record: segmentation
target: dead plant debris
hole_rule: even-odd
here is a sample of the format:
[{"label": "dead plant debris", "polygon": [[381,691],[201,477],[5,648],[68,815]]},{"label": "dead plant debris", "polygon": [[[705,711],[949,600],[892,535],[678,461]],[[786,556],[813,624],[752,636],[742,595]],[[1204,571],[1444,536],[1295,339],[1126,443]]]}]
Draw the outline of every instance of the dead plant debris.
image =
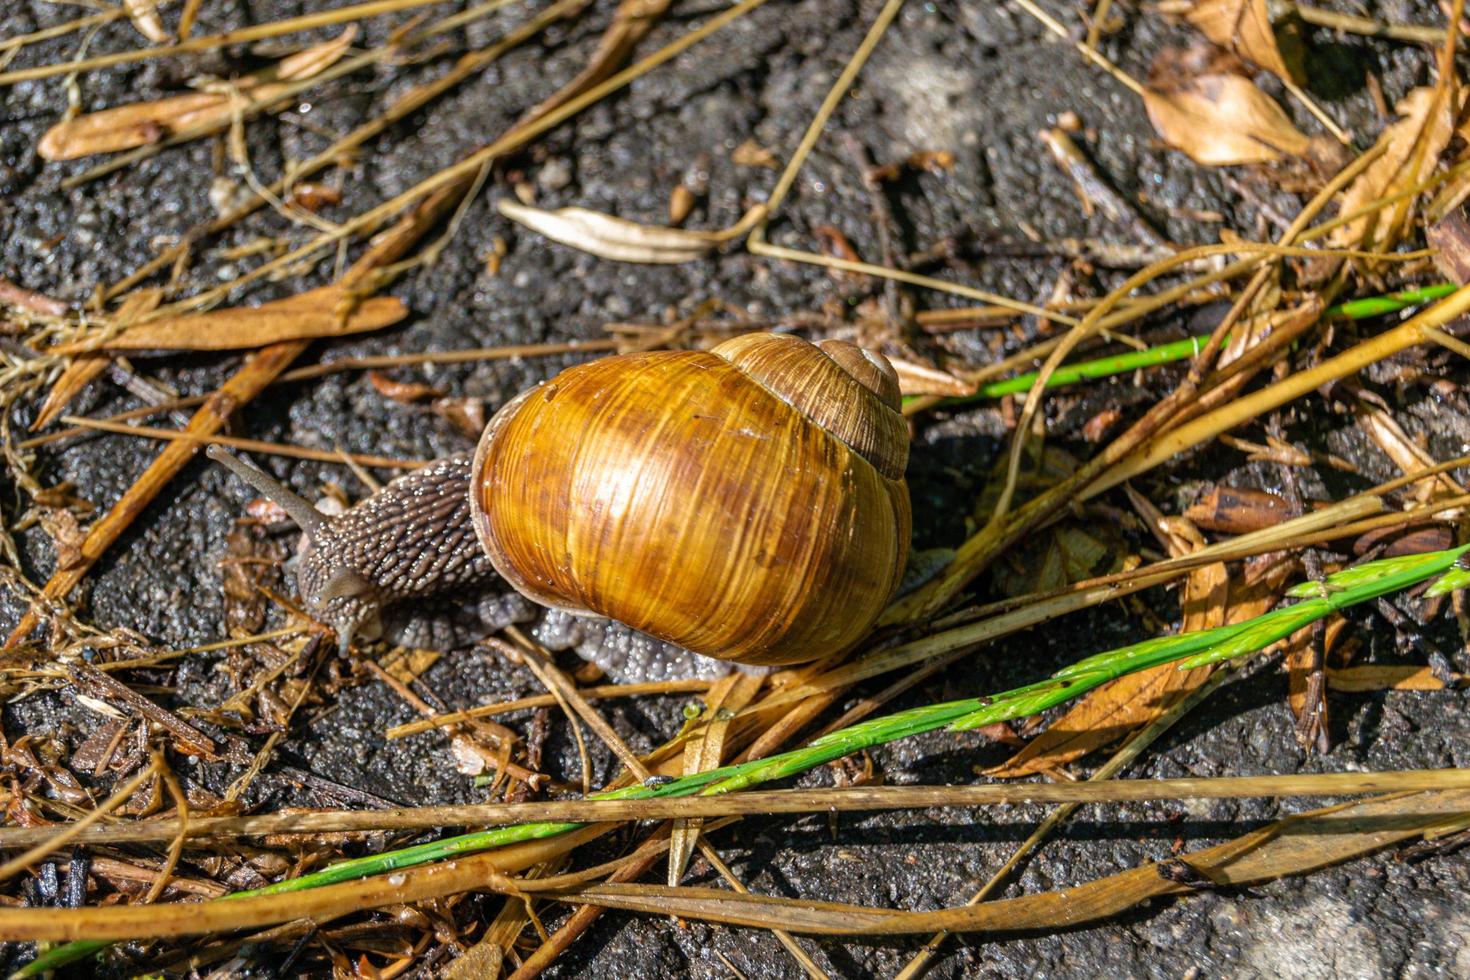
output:
[{"label": "dead plant debris", "polygon": [[[641,915],[688,946],[668,916],[764,931],[751,958],[715,949],[734,974],[823,976],[838,959],[808,937],[925,936],[864,949],[910,979],[950,952],[948,933],[1084,932],[1123,914],[1170,916],[1165,900],[1248,885],[1343,864],[1356,875],[1379,850],[1434,863],[1466,840],[1469,778],[1453,765],[1470,636],[1462,570],[1470,461],[1450,458],[1469,427],[1470,132],[1459,31],[1258,0],[1181,0],[1053,13],[1021,0],[973,11],[1037,29],[1023,39],[1143,111],[1155,135],[1083,104],[976,106],[971,37],[887,0],[859,32],[835,25],[817,56],[761,32],[804,13],[749,0],[672,23],[668,0],[561,1],[534,13],[505,1],[378,0],[250,25],[200,0],[129,0],[0,41],[0,96],[45,105],[44,123],[19,122],[68,209],[157,169],[146,260],[126,270],[107,235],[39,219],[0,277],[0,592],[8,630],[0,676],[9,707],[0,741],[0,938],[57,947],[6,946],[5,967],[27,977],[99,954],[108,970],[533,977],[559,962],[606,909]],[[387,470],[418,466],[412,447],[469,446],[514,387],[586,356],[705,346],[753,329],[851,341],[889,357],[912,431],[915,558],[877,633],[840,655],[771,672],[617,684],[542,647],[554,621],[516,601],[464,595],[345,657],[294,594],[286,505],[228,503],[193,457],[205,443],[318,462],[291,476],[324,509],[348,507]],[[910,822],[977,805],[1028,829],[1020,844],[963,836],[986,870],[979,891],[944,843],[917,842],[890,866],[873,859],[848,812],[906,810]],[[1225,688],[1282,723],[1265,758],[1335,767],[1344,738],[1424,761],[1414,771],[1244,774],[1255,748],[1211,756]],[[820,813],[822,867],[886,876],[892,909],[838,902],[721,854],[764,834],[779,873],[790,823]],[[1370,52],[1363,99],[1308,92],[1326,31],[1355,32]],[[1171,809],[1160,847],[1099,816],[1102,841],[1052,839],[1078,807],[1149,802]],[[742,70],[800,56],[780,111],[753,115]],[[1248,797],[1273,821],[1223,835],[1176,804]],[[457,303],[496,311],[451,350],[424,332]],[[348,453],[309,402],[364,414],[371,453]],[[1187,40],[1181,48],[1145,49],[1128,22],[1164,15]],[[166,539],[176,556],[137,595],[118,585]],[[1229,774],[1154,781],[1129,770],[1145,760]],[[456,127],[456,98],[493,104],[492,129]],[[0,186],[34,211],[32,177],[0,161]],[[218,210],[196,228],[168,224],[189,193]],[[213,157],[199,186],[170,183],[190,151]],[[321,765],[326,744],[390,773],[374,786],[355,762]],[[692,131],[707,145],[663,145],[645,168],[642,143]],[[1025,202],[986,200],[1020,180],[1044,182]],[[1070,87],[1027,78],[1016,96],[1051,98]],[[134,92],[106,73],[156,63]],[[1367,797],[1304,812],[1291,796]],[[1047,861],[1047,889],[1014,874],[1027,861]],[[915,764],[964,786],[912,785]],[[1164,662],[1155,651],[1230,635]],[[1347,603],[1375,575],[1399,584]],[[120,478],[99,479],[88,461],[108,456]],[[507,309],[529,337],[497,336]],[[583,176],[606,172],[612,200]],[[1015,171],[1017,152],[1051,157]],[[489,664],[494,691],[469,686]],[[113,281],[68,282],[68,268]]]}]

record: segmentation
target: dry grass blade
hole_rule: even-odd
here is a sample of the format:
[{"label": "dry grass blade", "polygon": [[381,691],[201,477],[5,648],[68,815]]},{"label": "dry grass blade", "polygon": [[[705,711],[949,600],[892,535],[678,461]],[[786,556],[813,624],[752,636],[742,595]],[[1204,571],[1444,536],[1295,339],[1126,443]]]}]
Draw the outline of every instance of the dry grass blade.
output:
[{"label": "dry grass blade", "polygon": [[227,90],[201,92],[110,108],[63,121],[49,129],[38,144],[37,153],[48,161],[68,160],[95,154],[115,152],[158,142],[175,133],[224,127],[236,116],[270,104],[287,90],[287,83],[304,80],[320,73],[343,56],[358,32],[352,25],[337,38],[312,47],[287,58],[268,69],[236,80]]},{"label": "dry grass blade", "polygon": [[1367,367],[1426,340],[1425,328],[1439,327],[1470,311],[1470,287],[1463,287],[1454,293],[1397,327],[1371,338],[1307,370],[1299,371],[1270,386],[1240,398],[1140,445],[1136,451],[1101,475],[1082,492],[1084,498],[1093,496],[1216,436],[1308,393],[1329,381],[1350,376]]},{"label": "dry grass blade", "polygon": [[253,307],[234,307],[205,312],[161,317],[131,326],[112,336],[84,340],[51,348],[48,353],[74,355],[94,351],[195,351],[252,348],[285,341],[335,337],[377,330],[401,321],[409,312],[400,300],[389,297],[368,299],[355,304],[347,317],[339,312],[347,292],[340,286],[326,286]]},{"label": "dry grass blade", "polygon": [[194,38],[171,45],[116,52],[75,61],[50,64],[0,73],[0,86],[9,86],[21,82],[98,69],[161,57],[205,51],[230,45],[249,43],[283,35],[442,2],[446,0],[371,0],[365,2],[247,27],[209,36]]},{"label": "dry grass blade", "polygon": [[45,839],[36,843],[23,853],[0,865],[0,881],[6,881],[15,874],[75,840],[112,811],[123,804],[145,783],[157,775],[156,763],[145,767],[113,792],[108,799],[88,813],[81,819],[47,835]]},{"label": "dry grass blade", "polygon": [[[736,671],[711,687],[705,698],[705,712],[710,718],[708,724],[685,745],[683,772],[687,775],[717,768],[723,760],[725,743],[734,715],[748,705],[762,686],[762,679]],[[675,886],[681,880],[699,837],[702,821],[689,818],[675,819],[671,830],[667,882]]]},{"label": "dry grass blade", "polygon": [[[1343,796],[1393,792],[1470,791],[1470,769],[1440,769],[1168,779],[1117,779],[1070,783],[999,783],[964,786],[871,786],[808,790],[744,791],[725,795],[603,800],[548,800],[523,803],[487,803],[357,811],[295,812],[252,816],[192,817],[186,826],[173,819],[138,821],[88,828],[74,838],[79,843],[129,844],[171,841],[182,832],[189,840],[381,830],[408,831],[439,827],[513,824],[530,821],[599,822],[767,814],[796,814],[827,811],[850,812],[947,807],[1010,806],[1039,803],[1095,804],[1168,800]],[[56,827],[0,827],[0,847],[30,847],[56,836]]]},{"label": "dry grass blade", "polygon": [[1187,893],[1200,886],[1241,886],[1314,871],[1461,823],[1470,808],[1470,791],[1458,790],[1390,796],[1296,815],[1238,839],[1166,862],[1151,862],[1118,874],[1064,890],[930,912],[905,912],[807,900],[741,896],[713,889],[602,885],[558,895],[563,900],[763,928],[777,924],[791,931],[843,936],[911,934],[936,931],[994,933],[1071,928],[1110,917],[1157,898]]},{"label": "dry grass blade", "polygon": [[[559,703],[553,694],[535,696],[438,715],[388,728],[384,734],[386,739],[393,740],[480,717],[486,717],[533,708],[554,706]],[[613,684],[579,689],[579,694],[588,701],[609,698],[701,692],[708,690],[713,682],[703,679],[690,679],[628,684]]]},{"label": "dry grass blade", "polygon": [[[1324,510],[1304,515],[1263,531],[1216,543],[1185,559],[1175,559],[1077,584],[1059,592],[1004,602],[988,608],[981,618],[859,659],[803,684],[780,690],[755,707],[767,707],[899,669],[1003,637],[1077,610],[1107,602],[1175,579],[1201,563],[1234,560],[1311,541],[1332,540],[1343,536],[1345,522],[1383,513],[1385,502],[1377,496],[1366,495],[1346,500]],[[1404,519],[1398,515],[1388,515],[1395,523]]]},{"label": "dry grass blade", "polygon": [[[1206,683],[1199,686],[1138,732],[1087,778],[1090,783],[1116,779],[1158,739],[1222,684],[1228,674],[1218,670]],[[967,904],[974,905],[987,900],[991,894],[1012,876],[1018,867],[1048,839],[1083,804],[1067,803],[1056,807],[1045,817],[1011,855],[970,898]],[[933,935],[896,976],[893,980],[913,980],[924,975],[929,964],[948,936],[944,931]]]},{"label": "dry grass blade", "polygon": [[[1354,411],[1359,427],[1384,453],[1404,475],[1413,476],[1434,468],[1435,462],[1425,449],[1416,443],[1389,412],[1360,397]],[[1406,489],[1415,501],[1423,503],[1455,497],[1463,494],[1464,490],[1449,474],[1441,472],[1411,483]]]},{"label": "dry grass blade", "polygon": [[577,207],[547,211],[503,199],[496,204],[501,214],[555,241],[603,258],[633,263],[676,264],[698,259],[719,245],[745,235],[765,214],[764,206],[754,207],[735,225],[717,232],[710,232],[643,224]]},{"label": "dry grass blade", "polygon": [[[428,867],[409,869],[396,874],[284,894],[269,894],[217,902],[99,907],[65,910],[70,914],[58,916],[58,909],[39,910],[50,923],[42,927],[49,937],[60,940],[112,940],[149,936],[162,937],[197,935],[260,927],[303,918],[319,919],[367,909],[429,900],[459,893],[483,889],[495,876],[513,873],[563,854],[604,833],[602,828],[593,827],[572,831],[557,838],[531,842]],[[0,909],[0,937],[32,932],[35,916],[12,914],[29,910]]]},{"label": "dry grass blade", "polygon": [[[220,217],[185,234],[183,243],[164,250],[157,256],[103,291],[105,299],[113,298],[188,254],[190,244],[224,230],[286,192],[289,184],[354,158],[354,151],[396,123],[479,72],[505,53],[533,37],[547,26],[580,10],[586,0],[559,0],[531,20],[486,47],[467,53],[443,76],[410,89],[394,101],[383,114],[359,126],[318,153],[296,165],[290,175],[279,178],[261,194],[252,189],[250,198]],[[428,39],[457,20],[458,14],[428,27],[422,33],[403,40],[405,45]],[[109,172],[105,165],[63,182],[65,186]],[[492,0],[473,9],[474,13],[486,13],[512,0]]]},{"label": "dry grass blade", "polygon": [[[44,585],[43,594],[49,598],[59,598],[68,594],[102,555],[183,466],[197,453],[201,443],[191,440],[171,442],[105,515],[91,526],[81,548],[80,560],[76,564],[57,570]],[[197,410],[185,431],[192,436],[213,435],[226,424],[232,414],[279,375],[305,348],[306,341],[288,341],[267,347],[256,353]],[[28,637],[39,621],[39,613],[33,608],[28,611],[6,639],[4,648],[14,647]]]},{"label": "dry grass blade", "polygon": [[[1456,130],[1453,108],[1448,98],[1437,88],[1423,87],[1412,90],[1396,106],[1400,119],[1385,129],[1376,143],[1382,152],[1369,168],[1346,189],[1340,202],[1339,213],[1349,214],[1370,203],[1422,183],[1428,178]],[[1384,211],[1364,215],[1334,230],[1327,241],[1334,245],[1384,249],[1393,247],[1403,236],[1409,225],[1413,200],[1409,198]]]},{"label": "dry grass blade", "polygon": [[260,265],[231,282],[196,295],[177,304],[176,313],[212,303],[240,287],[292,265],[367,228],[376,227],[405,208],[420,202],[398,225],[378,235],[367,257],[371,266],[383,266],[395,261],[435,222],[457,204],[475,177],[487,164],[524,145],[609,94],[673,58],[769,0],[743,0],[713,16],[697,28],[534,121],[518,125],[499,139],[381,204],[341,224],[336,230],[322,233],[296,249]]},{"label": "dry grass blade", "polygon": [[[100,355],[74,357],[50,389],[30,428],[35,431],[49,425],[91,381],[107,369],[109,359]],[[114,315],[112,327],[125,329],[132,322],[156,309],[162,298],[162,289],[152,288],[138,290],[128,294]]]},{"label": "dry grass blade", "polygon": [[528,111],[522,119],[522,123],[529,123],[549,113],[612,75],[632,54],[637,44],[667,11],[670,0],[620,0],[612,22],[600,37],[595,50],[581,71],[552,95]]}]

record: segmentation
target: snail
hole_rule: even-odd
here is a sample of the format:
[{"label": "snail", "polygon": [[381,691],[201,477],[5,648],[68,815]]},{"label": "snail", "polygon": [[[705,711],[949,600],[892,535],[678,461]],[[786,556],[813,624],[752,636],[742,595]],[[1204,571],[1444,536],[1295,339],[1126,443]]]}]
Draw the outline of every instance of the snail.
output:
[{"label": "snail", "polygon": [[338,516],[328,516],[257,469],[214,447],[209,454],[285,510],[306,535],[295,572],[306,609],[337,632],[344,653],[353,638],[377,639],[384,606],[489,583],[497,575],[535,603],[583,616],[604,617],[683,649],[740,665],[776,665],[812,660],[846,648],[861,639],[895,591],[905,568],[912,520],[904,473],[909,449],[896,374],[884,356],[837,340],[814,344],[789,335],[749,334],[707,350],[623,354],[570,368],[508,402],[487,424],[476,451],[442,459],[395,480]]}]

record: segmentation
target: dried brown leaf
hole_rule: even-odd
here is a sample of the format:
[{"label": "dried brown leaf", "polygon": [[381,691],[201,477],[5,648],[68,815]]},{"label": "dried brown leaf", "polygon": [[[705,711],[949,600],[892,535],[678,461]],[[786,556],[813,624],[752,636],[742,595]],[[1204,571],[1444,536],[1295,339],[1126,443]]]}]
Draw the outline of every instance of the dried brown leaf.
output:
[{"label": "dried brown leaf", "polygon": [[[1384,130],[1375,144],[1383,150],[1374,162],[1345,189],[1339,204],[1339,213],[1346,214],[1428,179],[1455,131],[1454,112],[1449,99],[1430,86],[1411,90],[1396,106],[1400,119]],[[1332,231],[1328,240],[1334,247],[1356,247],[1374,250],[1387,250],[1399,241],[1409,224],[1413,210],[1413,201],[1404,201],[1356,219]]]},{"label": "dried brown leaf", "polygon": [[1290,155],[1304,155],[1310,144],[1309,138],[1294,126],[1279,105],[1246,78],[1238,74],[1218,72],[1167,80],[1166,84],[1151,83],[1144,93],[1145,108],[1156,131],[1166,144],[1183,152],[1200,164],[1212,166],[1271,163]]},{"label": "dried brown leaf", "polygon": [[402,320],[409,312],[400,300],[390,297],[374,297],[356,304],[348,318],[339,317],[337,306],[346,296],[340,286],[327,286],[253,307],[235,307],[165,318],[138,324],[99,344],[88,340],[54,348],[55,353],[78,354],[96,350],[226,350],[258,347],[285,341],[347,335],[376,330]]},{"label": "dried brown leaf", "polygon": [[444,397],[435,399],[430,405],[430,409],[433,413],[451,424],[455,429],[468,436],[477,437],[483,432],[486,422],[485,405],[482,399],[470,397]]},{"label": "dried brown leaf", "polygon": [[155,143],[177,133],[206,131],[229,124],[235,113],[251,105],[266,105],[281,94],[290,83],[314,76],[345,55],[357,31],[352,25],[337,38],[309,48],[287,58],[268,69],[236,80],[230,90],[200,92],[114,107],[63,121],[46,132],[37,146],[38,155],[49,161],[68,160],[95,154],[115,152]]},{"label": "dried brown leaf", "polygon": [[933,174],[940,175],[953,170],[956,160],[953,152],[942,150],[921,150],[910,154],[905,161],[905,165],[912,169],[925,171]]},{"label": "dried brown leaf", "polygon": [[[1114,526],[1107,523],[1066,521],[1056,523],[1020,541],[991,568],[991,576],[997,588],[1008,596],[1048,591],[1119,569],[1119,556],[1127,551]],[[1025,467],[1017,484],[1016,499],[1022,501],[1032,498],[1074,473],[1078,464],[1075,457],[1057,446],[1046,445],[1036,460]],[[987,516],[992,512],[1006,482],[1006,460],[999,459],[975,507],[976,516]]]},{"label": "dried brown leaf", "polygon": [[1454,533],[1450,527],[1436,524],[1406,530],[1401,527],[1380,528],[1363,534],[1352,543],[1353,555],[1362,556],[1372,552],[1376,558],[1388,558],[1427,553],[1432,551],[1445,550],[1454,546]]},{"label": "dried brown leaf", "polygon": [[1441,273],[1460,286],[1470,281],[1470,218],[1463,208],[1455,208],[1426,230],[1427,243],[1436,250],[1434,262]]},{"label": "dried brown leaf", "polygon": [[147,39],[158,44],[166,43],[172,40],[172,36],[164,27],[158,14],[157,8],[158,0],[123,0],[123,5],[133,26]]},{"label": "dried brown leaf", "polygon": [[[1206,681],[1213,669],[1208,666],[1181,672],[1172,664],[1122,677],[1087,695],[1011,759],[986,773],[999,778],[1015,778],[1055,770],[1121,739],[1155,719]],[[1223,620],[1223,602],[1228,583],[1224,565],[1217,563],[1192,572],[1186,584],[1186,620],[1217,625]]]},{"label": "dried brown leaf", "polygon": [[1124,413],[1121,407],[1115,406],[1108,406],[1091,416],[1083,425],[1082,434],[1085,440],[1092,443],[1100,443],[1112,429],[1122,418]]},{"label": "dried brown leaf", "polygon": [[[734,717],[752,701],[764,680],[737,671],[716,682],[705,695],[705,715],[709,720],[702,732],[696,734],[685,744],[683,754],[683,774],[691,775],[717,768],[723,760],[725,743]],[[676,819],[671,826],[667,881],[675,886],[682,878],[705,820],[698,818]]]},{"label": "dried brown leaf", "polygon": [[[811,230],[821,247],[822,253],[850,262],[862,262],[861,255],[841,229],[831,224],[817,224]],[[848,277],[851,273],[839,273]]]},{"label": "dried brown leaf", "polygon": [[772,152],[750,138],[738,145],[731,153],[731,161],[738,166],[759,167],[771,169],[779,169],[780,163]]},{"label": "dried brown leaf", "polygon": [[1232,51],[1248,62],[1287,81],[1292,81],[1292,73],[1278,43],[1269,13],[1267,0],[1198,0],[1186,15],[1186,19],[1216,44]]},{"label": "dried brown leaf", "polygon": [[1218,485],[1213,487],[1200,500],[1185,511],[1186,518],[1202,529],[1231,534],[1244,534],[1276,525],[1291,517],[1291,508],[1285,499],[1275,494],[1250,488],[1237,488]]},{"label": "dried brown leaf", "polygon": [[675,186],[671,192],[668,209],[670,226],[679,226],[685,221],[693,209],[697,199],[695,193],[687,186],[681,183]]},{"label": "dried brown leaf", "polygon": [[[268,610],[263,587],[278,588],[280,575],[279,561],[284,557],[280,543],[268,537],[258,529],[237,523],[226,536],[226,554],[220,565],[223,590],[224,619],[228,636],[249,636],[258,633],[265,623]],[[257,497],[246,510],[251,516],[267,524],[286,524],[290,519],[282,509],[277,513],[262,513],[261,503],[278,510],[280,506]]]},{"label": "dried brown leaf", "polygon": [[[1087,695],[1010,760],[990,771],[991,775],[1009,778],[1056,770],[1114,742],[1159,717],[1209,678],[1212,666],[1183,671],[1171,664],[1119,678]],[[1199,631],[1226,623],[1231,580],[1223,563],[1212,563],[1190,572],[1182,593],[1183,619],[1181,631]],[[1172,556],[1182,557],[1204,546],[1204,539],[1189,522],[1176,519],[1168,524],[1167,539]],[[1135,494],[1135,503],[1152,523],[1162,524],[1161,515],[1145,500]],[[1254,609],[1235,611],[1236,618],[1248,611],[1254,615]]]},{"label": "dried brown leaf", "polygon": [[[1437,691],[1446,689],[1445,681],[1429,667],[1410,665],[1366,665],[1327,670],[1327,681],[1330,688],[1341,692],[1362,693],[1392,690],[1403,691]],[[1450,679],[1458,684],[1464,681],[1463,675],[1455,675]]]},{"label": "dried brown leaf", "polygon": [[40,518],[41,526],[53,542],[56,556],[56,565],[58,569],[69,569],[77,567],[82,561],[81,545],[85,536],[75,514],[68,509],[43,509]]},{"label": "dried brown leaf", "polygon": [[[1359,427],[1389,458],[1405,476],[1435,467],[1437,461],[1422,447],[1414,442],[1390,413],[1364,400],[1359,400],[1355,413]],[[1424,502],[1457,496],[1465,492],[1448,473],[1440,473],[1416,482],[1412,487],[1415,496]]]},{"label": "dried brown leaf", "polygon": [[439,660],[443,656],[439,652],[425,649],[397,647],[389,651],[380,664],[389,675],[406,684],[412,683]]},{"label": "dried brown leaf", "polygon": [[[483,940],[472,946],[462,955],[453,960],[442,974],[444,980],[480,980],[501,975],[501,968],[504,955],[500,946],[495,941]],[[522,903],[507,903],[522,908]]]},{"label": "dried brown leaf", "polygon": [[496,206],[504,216],[553,240],[603,258],[636,263],[677,264],[700,258],[718,245],[735,237],[748,225],[750,215],[736,226],[717,233],[642,224],[583,208],[571,207],[548,211],[501,199]]},{"label": "dried brown leaf", "polygon": [[370,370],[367,375],[368,381],[382,395],[401,404],[416,404],[443,396],[443,391],[430,385],[416,382],[401,382],[394,380],[377,370]]}]

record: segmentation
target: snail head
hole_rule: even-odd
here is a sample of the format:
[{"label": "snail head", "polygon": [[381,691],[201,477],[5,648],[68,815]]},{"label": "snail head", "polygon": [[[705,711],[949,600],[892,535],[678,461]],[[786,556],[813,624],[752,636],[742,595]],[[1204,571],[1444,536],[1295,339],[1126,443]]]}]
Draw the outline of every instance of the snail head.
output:
[{"label": "snail head", "polygon": [[308,613],[334,630],[338,636],[339,652],[345,656],[353,639],[375,640],[383,633],[379,612],[381,604],[372,581],[345,563],[339,525],[309,502],[258,468],[245,462],[217,445],[211,445],[206,452],[209,458],[224,466],[267,499],[281,507],[303,532],[304,540],[295,560],[298,590]]}]

